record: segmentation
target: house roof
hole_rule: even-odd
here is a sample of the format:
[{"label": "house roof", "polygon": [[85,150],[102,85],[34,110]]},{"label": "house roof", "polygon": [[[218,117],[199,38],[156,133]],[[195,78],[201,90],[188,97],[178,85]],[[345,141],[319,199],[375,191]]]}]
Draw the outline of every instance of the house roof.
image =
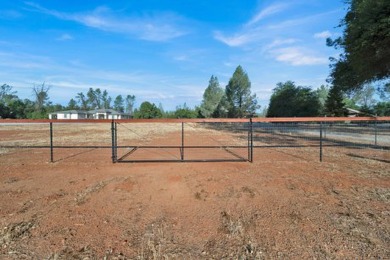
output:
[{"label": "house roof", "polygon": [[349,111],[348,112],[352,113],[361,114],[362,112],[361,111],[349,108],[345,108]]},{"label": "house roof", "polygon": [[50,113],[51,114],[85,114],[89,113],[87,111],[79,110],[68,110],[64,111],[58,111]]},{"label": "house roof", "polygon": [[131,114],[119,112],[115,110],[111,109],[94,109],[96,110],[91,110],[87,112],[91,114],[100,113],[105,113],[115,115],[129,115]]},{"label": "house roof", "polygon": [[111,109],[96,109],[94,110],[87,111],[83,110],[74,110],[58,111],[50,113],[51,114],[91,114],[102,113],[116,115],[130,115],[130,114],[119,112],[115,110]]}]

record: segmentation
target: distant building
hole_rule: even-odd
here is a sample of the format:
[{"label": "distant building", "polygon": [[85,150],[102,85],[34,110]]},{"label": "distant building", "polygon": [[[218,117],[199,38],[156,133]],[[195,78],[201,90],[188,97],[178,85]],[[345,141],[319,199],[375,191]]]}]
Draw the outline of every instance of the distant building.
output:
[{"label": "distant building", "polygon": [[346,108],[348,117],[352,117],[367,116],[367,114],[358,110],[349,108]]},{"label": "distant building", "polygon": [[94,110],[88,111],[89,116],[91,116],[88,118],[99,119],[129,119],[133,117],[130,114],[119,112],[115,110],[111,109],[98,109]]},{"label": "distant building", "polygon": [[86,119],[90,117],[88,117],[88,113],[87,111],[77,110],[68,110],[66,111],[62,111],[54,112],[49,114],[49,119]]},{"label": "distant building", "polygon": [[81,119],[128,119],[133,117],[130,114],[119,112],[115,110],[111,109],[97,109],[95,110],[86,111],[82,110],[71,110],[54,112],[49,114],[49,119],[56,119],[60,120],[65,119],[76,119],[74,120]]}]

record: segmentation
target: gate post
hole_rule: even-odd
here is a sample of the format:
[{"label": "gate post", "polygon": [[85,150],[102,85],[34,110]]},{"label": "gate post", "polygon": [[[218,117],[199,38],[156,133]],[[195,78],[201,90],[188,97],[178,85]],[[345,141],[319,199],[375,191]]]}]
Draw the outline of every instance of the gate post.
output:
[{"label": "gate post", "polygon": [[115,134],[115,148],[114,146],[115,150],[115,161],[117,161],[117,160],[118,156],[117,158],[118,150],[117,152],[118,147],[118,143],[117,130],[117,124],[119,123],[115,122],[115,132],[114,130]]},{"label": "gate post", "polygon": [[247,136],[247,151],[248,155],[247,153],[248,162],[250,162],[251,158],[251,153],[250,146],[251,148],[250,140],[251,140],[250,136],[251,130],[250,126],[250,122],[249,121]]},{"label": "gate post", "polygon": [[375,146],[377,146],[377,136],[378,132],[377,125],[377,118],[375,118],[375,123],[374,127],[375,135]]},{"label": "gate post", "polygon": [[252,164],[253,160],[253,125],[252,118],[250,118],[250,161]]},{"label": "gate post", "polygon": [[50,162],[52,163],[54,162],[53,147],[53,124],[54,123],[50,122]]},{"label": "gate post", "polygon": [[112,120],[111,125],[111,131],[112,147],[112,163],[115,163],[116,161],[116,145],[115,143],[116,135],[115,131],[116,132],[114,120]]},{"label": "gate post", "polygon": [[184,122],[181,123],[182,128],[181,139],[181,161],[184,161]]},{"label": "gate post", "polygon": [[323,153],[322,149],[323,151],[323,142],[322,144],[323,140],[323,123],[321,120],[320,125],[320,162],[322,162]]}]

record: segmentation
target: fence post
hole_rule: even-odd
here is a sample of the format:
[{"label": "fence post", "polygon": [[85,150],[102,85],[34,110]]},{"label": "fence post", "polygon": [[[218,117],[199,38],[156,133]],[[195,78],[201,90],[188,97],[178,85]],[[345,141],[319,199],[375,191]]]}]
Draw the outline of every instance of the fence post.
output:
[{"label": "fence post", "polygon": [[115,158],[115,161],[117,161],[117,152],[118,154],[117,150],[118,148],[118,144],[117,129],[117,122],[115,122],[115,132],[114,130],[115,134],[115,148],[114,146],[115,150],[115,156],[114,154]]},{"label": "fence post", "polygon": [[53,147],[53,124],[54,123],[50,122],[50,162],[52,163],[54,162]]},{"label": "fence post", "polygon": [[323,123],[321,120],[320,125],[320,162],[322,162],[323,154],[323,150],[322,152],[323,148]]},{"label": "fence post", "polygon": [[327,130],[328,126],[327,128],[327,124],[328,123],[324,122],[323,131],[323,136],[326,140],[327,134]]},{"label": "fence post", "polygon": [[247,157],[249,162],[251,161],[251,157],[249,156],[251,156],[250,147],[250,134],[251,130],[250,123],[249,121],[247,136],[247,146],[248,152],[247,150],[248,154]]},{"label": "fence post", "polygon": [[375,146],[377,146],[377,118],[375,118],[374,130],[375,138]]},{"label": "fence post", "polygon": [[111,130],[112,146],[112,163],[115,163],[116,162],[115,153],[115,125],[114,120],[112,120],[111,125]]},{"label": "fence post", "polygon": [[252,118],[250,118],[250,161],[252,164],[253,160],[253,125]]},{"label": "fence post", "polygon": [[185,160],[184,159],[184,123],[183,121],[181,125],[182,127],[181,142],[181,161]]}]

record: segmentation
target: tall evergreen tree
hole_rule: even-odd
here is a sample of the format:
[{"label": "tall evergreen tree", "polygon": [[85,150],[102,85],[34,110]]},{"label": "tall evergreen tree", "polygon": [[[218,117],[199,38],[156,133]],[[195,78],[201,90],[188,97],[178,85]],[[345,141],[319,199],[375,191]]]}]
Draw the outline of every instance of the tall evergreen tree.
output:
[{"label": "tall evergreen tree", "polygon": [[75,110],[79,108],[77,105],[77,103],[73,98],[71,99],[70,100],[68,104],[67,109],[71,110]]},{"label": "tall evergreen tree", "polygon": [[98,109],[102,108],[102,93],[99,87],[94,90],[93,88],[89,88],[88,92],[87,93],[88,102],[92,109]]},{"label": "tall evergreen tree", "polygon": [[343,92],[338,88],[334,86],[333,85],[330,89],[325,105],[326,110],[326,114],[329,116],[339,117],[346,116],[347,114],[344,101]]},{"label": "tall evergreen tree", "polygon": [[240,65],[238,66],[232,76],[225,90],[228,106],[228,116],[231,117],[236,118],[236,117],[240,118],[248,116],[253,116],[258,108],[256,96],[251,94],[251,83],[247,74]]},{"label": "tall evergreen tree", "polygon": [[203,95],[203,100],[200,107],[200,112],[202,116],[206,118],[215,117],[216,113],[216,109],[217,109],[224,94],[223,90],[220,86],[218,80],[218,78],[213,75],[212,75],[209,81],[209,84],[205,91]]},{"label": "tall evergreen tree", "polygon": [[88,100],[86,96],[85,96],[83,92],[79,92],[81,93],[77,93],[76,99],[77,99],[80,109],[84,110],[88,110],[90,109]]},{"label": "tall evergreen tree", "polygon": [[101,100],[102,108],[107,109],[109,109],[111,107],[111,103],[112,99],[108,94],[107,90],[104,90],[101,96]]},{"label": "tall evergreen tree", "polygon": [[115,110],[120,112],[124,112],[124,100],[122,96],[123,95],[119,95],[115,98],[114,103],[114,108]]},{"label": "tall evergreen tree", "polygon": [[125,112],[131,115],[133,114],[133,111],[135,103],[135,96],[133,95],[127,95],[125,99]]}]

